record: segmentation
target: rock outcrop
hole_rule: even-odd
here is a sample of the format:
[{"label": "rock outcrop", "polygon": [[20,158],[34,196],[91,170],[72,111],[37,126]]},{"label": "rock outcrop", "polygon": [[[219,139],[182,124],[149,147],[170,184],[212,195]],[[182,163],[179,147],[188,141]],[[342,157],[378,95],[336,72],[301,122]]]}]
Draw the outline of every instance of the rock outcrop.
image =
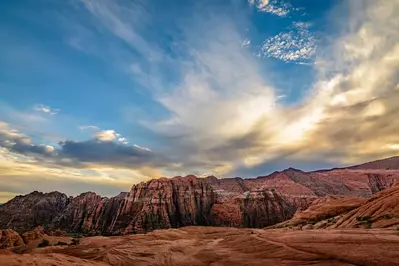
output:
[{"label": "rock outcrop", "polygon": [[10,229],[6,229],[4,230],[0,230],[0,249],[3,249],[15,247],[24,245],[24,242],[20,235],[15,231]]},{"label": "rock outcrop", "polygon": [[329,196],[315,200],[306,210],[296,213],[293,218],[289,220],[270,227],[271,228],[311,229],[338,228],[399,228],[399,185],[382,191],[369,198],[343,197]]},{"label": "rock outcrop", "polygon": [[336,219],[336,223],[331,226],[331,228],[355,228],[359,227],[374,228],[398,228],[399,224],[399,186],[396,186],[380,192],[368,199],[358,207],[350,211]]},{"label": "rock outcrop", "polygon": [[22,233],[32,229],[40,225],[48,225],[52,223],[53,219],[62,214],[70,202],[70,198],[64,194],[59,192],[43,193],[35,191],[25,196],[17,196],[5,204],[0,205],[0,229],[12,228],[18,232]]},{"label": "rock outcrop", "polygon": [[58,192],[47,193],[33,192],[24,196],[19,196],[0,206],[0,228],[11,228],[21,233],[41,225],[49,232],[56,229],[93,235],[101,234],[108,235],[147,232],[155,229],[174,228],[191,225],[249,227],[261,228],[285,221],[305,210],[314,202],[312,206],[317,209],[324,200],[336,209],[330,209],[329,217],[342,208],[349,212],[352,203],[345,207],[338,204],[342,197],[361,198],[368,197],[380,191],[399,183],[399,170],[386,170],[376,167],[377,169],[348,168],[307,172],[291,168],[278,172],[252,179],[233,178],[219,179],[213,176],[201,178],[191,175],[183,177],[161,178],[134,185],[130,191],[111,198],[102,197],[92,192],[84,193],[76,197],[70,197]]},{"label": "rock outcrop", "polygon": [[56,229],[56,230],[48,232],[48,235],[53,236],[59,237],[63,237],[68,236],[67,232],[60,229]]},{"label": "rock outcrop", "polygon": [[45,235],[45,229],[41,226],[39,226],[35,228],[31,231],[28,231],[22,234],[23,241],[26,243],[29,243],[30,241],[43,238]]}]

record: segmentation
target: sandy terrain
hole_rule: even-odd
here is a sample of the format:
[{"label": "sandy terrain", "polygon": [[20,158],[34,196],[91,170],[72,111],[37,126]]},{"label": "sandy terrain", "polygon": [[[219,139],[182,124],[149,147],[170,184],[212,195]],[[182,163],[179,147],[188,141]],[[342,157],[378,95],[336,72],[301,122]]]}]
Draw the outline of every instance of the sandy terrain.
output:
[{"label": "sandy terrain", "polygon": [[180,229],[158,230],[148,234],[111,237],[90,237],[81,239],[81,244],[76,246],[37,248],[29,253],[20,255],[3,251],[0,255],[0,265],[14,266],[19,265],[109,265],[176,265],[267,265],[399,265],[399,231],[378,229],[306,230],[272,230],[205,227],[188,227]]}]

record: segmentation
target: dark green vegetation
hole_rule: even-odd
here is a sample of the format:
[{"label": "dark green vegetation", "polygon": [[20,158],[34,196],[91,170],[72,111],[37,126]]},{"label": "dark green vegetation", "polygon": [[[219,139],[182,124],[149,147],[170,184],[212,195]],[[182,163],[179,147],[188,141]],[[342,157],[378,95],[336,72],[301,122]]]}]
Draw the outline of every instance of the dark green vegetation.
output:
[{"label": "dark green vegetation", "polygon": [[41,247],[46,247],[50,245],[50,243],[47,239],[43,239],[38,245],[39,246],[36,246],[40,248]]}]

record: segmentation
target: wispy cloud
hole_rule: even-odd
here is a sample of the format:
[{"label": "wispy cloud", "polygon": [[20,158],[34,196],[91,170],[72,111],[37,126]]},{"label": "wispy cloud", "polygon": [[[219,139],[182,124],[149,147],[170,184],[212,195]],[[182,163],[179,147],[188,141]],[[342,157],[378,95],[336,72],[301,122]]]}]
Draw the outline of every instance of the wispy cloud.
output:
[{"label": "wispy cloud", "polygon": [[[301,160],[312,160],[324,153],[326,159],[340,164],[371,157],[390,155],[393,150],[381,147],[394,147],[398,142],[393,133],[394,122],[388,123],[384,118],[393,120],[388,114],[393,114],[397,83],[397,51],[392,40],[398,40],[396,19],[389,10],[397,10],[398,5],[392,1],[369,2],[363,5],[343,3],[351,12],[347,34],[336,37],[332,45],[334,51],[332,59],[316,54],[316,40],[307,22],[293,22],[288,30],[266,40],[261,50],[261,55],[299,64],[311,63],[319,75],[310,89],[311,93],[296,106],[284,106],[275,94],[277,90],[269,85],[267,73],[262,72],[258,62],[246,49],[242,49],[243,39],[230,21],[220,17],[211,17],[182,27],[184,42],[183,48],[184,60],[178,60],[167,66],[178,70],[180,79],[173,85],[163,80],[163,74],[168,72],[151,61],[146,62],[162,73],[146,85],[152,88],[164,88],[160,90],[152,90],[153,96],[172,115],[167,119],[147,121],[143,123],[167,143],[164,152],[173,155],[174,163],[164,167],[171,173],[180,173],[188,170],[194,172],[211,172],[221,175],[234,172],[236,168],[254,166],[283,157]],[[96,2],[97,7],[94,13],[115,35],[135,46],[143,43],[147,45],[145,50],[138,49],[144,54],[161,54],[166,53],[143,37],[139,41],[128,38],[138,33],[134,26],[124,27],[123,31],[114,25],[132,25],[131,18],[119,12],[118,8],[108,6],[102,2]],[[280,4],[290,10],[294,9],[276,1],[254,1],[249,2],[262,11],[285,16],[292,11],[271,12]],[[144,68],[134,65],[132,72],[136,75],[149,75]],[[367,124],[380,116],[381,125],[376,129]],[[379,147],[375,146],[375,134],[379,134]],[[357,139],[348,137],[349,132],[356,132]],[[381,98],[383,91],[392,98]],[[338,152],[336,147],[341,145],[347,147]],[[110,19],[118,21],[114,24],[109,23]],[[355,139],[362,140],[357,145]],[[153,86],[160,83],[164,86]]]},{"label": "wispy cloud", "polygon": [[242,46],[245,47],[249,46],[251,44],[251,40],[250,40],[247,38],[242,42]]},{"label": "wispy cloud", "polygon": [[290,30],[286,32],[282,32],[274,36],[267,39],[263,44],[259,52],[259,56],[276,58],[285,62],[302,63],[308,63],[313,60],[316,53],[316,39],[313,33],[309,29],[312,24],[305,22],[293,22]]},{"label": "wispy cloud", "polygon": [[61,111],[58,109],[53,109],[48,106],[42,104],[38,104],[34,106],[34,110],[48,114],[53,115],[57,114]]},{"label": "wispy cloud", "polygon": [[100,131],[100,128],[96,126],[90,125],[82,125],[84,126],[79,126],[79,129],[83,131],[83,130],[87,130]]},{"label": "wispy cloud", "polygon": [[[142,25],[145,25],[145,19],[148,17],[145,8],[141,5],[133,1],[124,3],[124,6],[119,5],[118,2],[101,0],[97,1],[89,0],[81,0],[89,12],[100,20],[107,29],[120,38],[142,55],[151,61],[160,59],[162,55],[158,49],[154,45],[149,43],[146,39],[141,36],[141,30]],[[120,18],[129,18],[128,22]]]},{"label": "wispy cloud", "polygon": [[151,152],[151,149],[137,145],[138,144],[134,144],[133,146],[139,149]]}]

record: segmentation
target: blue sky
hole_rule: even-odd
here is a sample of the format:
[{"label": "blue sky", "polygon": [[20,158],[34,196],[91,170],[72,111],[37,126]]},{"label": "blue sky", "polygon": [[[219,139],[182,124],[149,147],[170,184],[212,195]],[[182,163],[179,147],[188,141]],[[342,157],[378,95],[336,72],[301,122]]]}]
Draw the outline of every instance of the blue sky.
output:
[{"label": "blue sky", "polygon": [[[372,1],[260,0],[214,1],[99,1],[81,0],[51,1],[16,0],[0,2],[0,136],[1,158],[4,162],[4,173],[0,178],[20,180],[11,187],[0,187],[4,198],[31,190],[62,190],[62,186],[70,187],[67,192],[73,194],[85,189],[109,195],[119,190],[127,190],[131,184],[153,178],[186,174],[253,177],[291,166],[307,170],[349,164],[397,154],[399,142],[394,133],[394,126],[383,122],[394,114],[398,84],[396,46],[398,25],[393,12],[398,9],[398,3],[376,3]],[[41,188],[40,178],[50,185]]]}]

